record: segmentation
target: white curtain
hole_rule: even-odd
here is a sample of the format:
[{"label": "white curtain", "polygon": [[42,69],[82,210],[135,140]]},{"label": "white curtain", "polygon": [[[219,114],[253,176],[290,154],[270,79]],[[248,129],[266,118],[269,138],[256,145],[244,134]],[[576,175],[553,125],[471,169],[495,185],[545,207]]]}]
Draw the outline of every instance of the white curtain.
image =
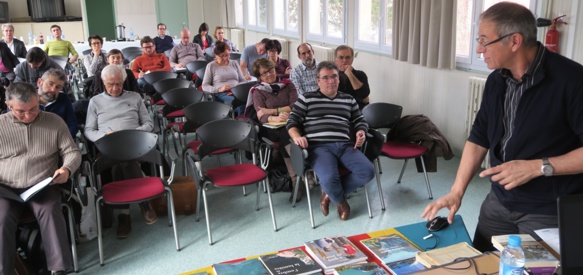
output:
[{"label": "white curtain", "polygon": [[456,0],[394,0],[393,43],[393,55],[395,59],[432,68],[445,69],[455,69],[455,64]]}]

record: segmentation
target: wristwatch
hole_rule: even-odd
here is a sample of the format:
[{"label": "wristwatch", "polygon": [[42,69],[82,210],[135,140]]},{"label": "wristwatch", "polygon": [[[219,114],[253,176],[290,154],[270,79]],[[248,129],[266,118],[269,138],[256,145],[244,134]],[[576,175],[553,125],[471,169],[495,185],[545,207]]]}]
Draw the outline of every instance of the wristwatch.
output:
[{"label": "wristwatch", "polygon": [[554,172],[554,168],[549,161],[547,157],[543,157],[542,162],[541,171],[545,177],[547,177],[552,176]]}]

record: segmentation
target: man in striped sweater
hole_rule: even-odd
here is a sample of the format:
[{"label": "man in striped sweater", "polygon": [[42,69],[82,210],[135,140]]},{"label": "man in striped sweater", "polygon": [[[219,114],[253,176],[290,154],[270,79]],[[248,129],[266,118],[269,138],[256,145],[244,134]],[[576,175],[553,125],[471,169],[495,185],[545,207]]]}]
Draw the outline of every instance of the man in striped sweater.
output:
[{"label": "man in striped sweater", "polygon": [[[351,210],[346,199],[346,195],[367,183],[374,177],[374,168],[371,163],[359,149],[364,143],[368,126],[362,115],[354,98],[348,94],[338,91],[339,83],[339,70],[333,62],[324,61],[317,65],[317,83],[319,88],[317,91],[301,94],[293,107],[286,126],[294,143],[309,151],[308,161],[318,177],[322,188],[321,207],[324,216],[328,215],[330,201],[338,204],[338,214],[342,220],[347,220]],[[351,172],[349,174],[341,176],[338,172],[340,164]],[[351,135],[356,132],[356,141],[351,140]]]}]

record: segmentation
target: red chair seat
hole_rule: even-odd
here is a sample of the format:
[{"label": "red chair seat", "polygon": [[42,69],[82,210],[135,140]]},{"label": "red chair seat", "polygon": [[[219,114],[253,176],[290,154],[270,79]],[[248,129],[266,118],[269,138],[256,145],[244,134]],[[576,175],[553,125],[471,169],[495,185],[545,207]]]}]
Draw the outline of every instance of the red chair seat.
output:
[{"label": "red chair seat", "polygon": [[[188,147],[193,150],[194,153],[198,153],[198,148],[202,142],[199,140],[195,140],[188,143]],[[223,148],[225,149],[220,149],[212,152],[211,155],[215,155],[227,153],[233,151],[233,149],[231,148]]]},{"label": "red chair seat", "polygon": [[155,105],[165,105],[165,101],[164,100],[160,100],[156,102]]},{"label": "red chair seat", "polygon": [[164,186],[160,178],[154,177],[147,177],[143,178],[138,178],[112,182],[103,186],[102,191],[104,200],[109,203],[124,203],[144,200],[161,195],[164,191]]},{"label": "red chair seat", "polygon": [[206,174],[216,186],[236,186],[245,185],[258,182],[266,178],[266,173],[262,169],[257,166],[253,164],[247,163],[242,163],[244,164],[239,164],[220,167],[212,168],[207,170]]},{"label": "red chair seat", "polygon": [[178,110],[171,112],[165,116],[168,118],[184,117],[184,113],[182,109],[181,109],[179,110]]},{"label": "red chair seat", "polygon": [[414,158],[423,155],[427,150],[427,148],[421,145],[415,144],[416,143],[403,142],[387,141],[382,147],[381,154],[394,159],[405,159]]},{"label": "red chair seat", "polygon": [[168,127],[166,128],[173,128],[174,125],[178,125],[179,131],[182,132],[183,130],[184,122],[170,122],[169,124],[168,122]]}]

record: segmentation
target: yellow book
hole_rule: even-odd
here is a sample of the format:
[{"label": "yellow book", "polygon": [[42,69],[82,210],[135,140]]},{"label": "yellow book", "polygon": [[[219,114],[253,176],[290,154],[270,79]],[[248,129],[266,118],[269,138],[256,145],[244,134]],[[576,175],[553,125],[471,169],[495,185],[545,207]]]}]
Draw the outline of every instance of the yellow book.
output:
[{"label": "yellow book", "polygon": [[268,122],[263,124],[264,127],[274,129],[278,128],[283,127],[285,126],[287,122]]},{"label": "yellow book", "polygon": [[456,244],[445,247],[427,251],[421,252],[416,253],[416,260],[424,265],[429,268],[433,266],[438,266],[449,263],[453,262],[459,258],[467,258],[475,256],[482,254],[482,253],[469,245],[465,241],[460,243]]}]

